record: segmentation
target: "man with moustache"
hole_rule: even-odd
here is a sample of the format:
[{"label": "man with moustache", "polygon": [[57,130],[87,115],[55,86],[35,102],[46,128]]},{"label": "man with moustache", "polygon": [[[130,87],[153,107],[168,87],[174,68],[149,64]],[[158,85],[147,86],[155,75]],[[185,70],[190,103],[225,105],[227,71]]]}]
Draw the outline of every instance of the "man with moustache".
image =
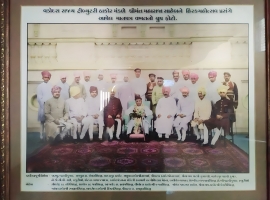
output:
[{"label": "man with moustache", "polygon": [[157,113],[155,112],[157,104],[160,99],[161,98],[163,97],[163,93],[162,91],[164,79],[161,77],[157,77],[157,84],[154,88],[152,94],[152,102],[153,108],[152,110],[155,115]]},{"label": "man with moustache", "polygon": [[[177,116],[174,121],[174,126],[176,130],[178,137],[177,141],[180,142],[184,142],[186,138],[186,132],[188,128],[188,124],[192,119],[193,114],[194,110],[194,101],[189,95],[189,89],[186,87],[184,87],[180,89],[180,90],[182,94],[179,98],[179,100],[177,106]],[[182,132],[182,136],[181,134]]]},{"label": "man with moustache", "polygon": [[[73,86],[71,87],[70,88],[70,92],[71,98],[69,98],[66,102],[68,106],[69,112],[70,121],[73,125],[73,136],[74,142],[76,145],[77,135],[77,130],[80,134],[80,139],[83,139],[88,129],[91,125],[91,119],[86,117],[87,113],[87,107],[83,98],[81,98],[81,88],[80,88],[77,86]],[[83,126],[82,131],[81,128],[82,124]]]},{"label": "man with moustache", "polygon": [[128,108],[128,102],[133,100],[135,95],[134,96],[134,92],[131,83],[129,82],[129,78],[127,74],[125,74],[124,77],[124,82],[120,83],[118,88],[116,92],[117,92],[117,97],[120,99],[123,111],[124,113]]},{"label": "man with moustache", "polygon": [[[72,127],[72,124],[68,122],[69,116],[67,104],[66,104],[64,99],[60,98],[61,89],[60,87],[55,85],[51,90],[53,97],[46,101],[45,103],[44,110],[46,121],[45,120],[46,139],[48,140],[52,140],[52,144],[56,144],[61,141],[62,141],[64,137],[67,133]],[[58,129],[59,124],[60,125],[64,127],[64,128],[62,132],[60,133]]]},{"label": "man with moustache", "polygon": [[109,135],[109,141],[112,141],[113,137],[114,128],[115,122],[117,123],[116,136],[116,137],[119,141],[120,138],[122,122],[122,107],[121,103],[119,99],[115,97],[115,91],[113,87],[110,91],[110,97],[104,109],[104,118],[105,126],[107,127],[107,131]]},{"label": "man with moustache", "polygon": [[190,80],[192,84],[190,85],[189,90],[190,90],[189,95],[194,101],[198,99],[198,91],[197,93],[199,86],[198,80],[199,78],[198,74],[194,73],[191,73],[190,76]]},{"label": "man with moustache", "polygon": [[188,70],[182,70],[183,81],[182,79],[180,82],[180,88],[185,87],[190,88],[191,84],[192,84],[190,80],[190,71]]},{"label": "man with moustache", "polygon": [[67,76],[65,73],[61,73],[60,76],[60,81],[57,85],[61,88],[60,94],[60,98],[61,98],[65,100],[67,100],[69,97],[69,86],[66,82]]},{"label": "man with moustache", "polygon": [[135,96],[139,96],[141,97],[143,102],[145,101],[145,95],[147,87],[146,86],[147,84],[145,80],[141,77],[140,78],[141,74],[141,69],[137,68],[134,70],[135,74],[135,80],[134,78],[131,82],[133,90],[135,94]]},{"label": "man with moustache", "polygon": [[46,101],[52,97],[52,95],[51,91],[52,87],[49,81],[51,77],[51,73],[48,71],[42,71],[41,73],[43,81],[42,83],[38,85],[37,90],[37,100],[39,104],[38,113],[38,120],[40,123],[40,137],[41,141],[43,139],[44,131],[45,116],[44,111],[44,105]]},{"label": "man with moustache", "polygon": [[195,101],[195,105],[194,118],[191,123],[192,128],[193,126],[194,133],[197,137],[196,140],[199,141],[203,142],[203,145],[208,143],[208,130],[206,126],[204,125],[204,121],[209,119],[211,116],[211,109],[212,111],[211,101],[209,100],[205,97],[206,93],[206,91],[204,87],[200,87],[197,91],[197,92],[199,98]]},{"label": "man with moustache", "polygon": [[[205,120],[204,123],[208,130],[210,130],[214,129],[215,133],[215,134],[211,142],[211,147],[215,149],[215,144],[219,137],[221,133],[222,128],[223,129],[225,133],[225,135],[229,133],[230,129],[230,116],[234,113],[233,102],[225,97],[227,96],[228,86],[222,85],[218,88],[218,93],[220,96],[220,100],[216,102],[215,106],[214,107],[214,113],[215,115],[208,120]],[[206,144],[206,140],[205,142],[202,144]]]},{"label": "man with moustache", "polygon": [[228,72],[224,72],[224,80],[223,85],[228,86],[229,88],[227,92],[227,95],[233,103],[234,108],[237,109],[238,105],[238,89],[236,83],[231,81],[230,78],[231,80],[231,74]]},{"label": "man with moustache", "polygon": [[104,128],[103,111],[104,110],[100,110],[100,99],[96,96],[98,96],[98,88],[94,86],[91,86],[89,90],[90,92],[90,96],[86,98],[86,100],[85,102],[87,106],[87,118],[90,118],[91,123],[92,123],[89,127],[89,137],[91,142],[93,139],[93,126],[94,124],[98,124],[99,126],[99,140],[102,140],[103,132]]},{"label": "man with moustache", "polygon": [[170,96],[174,98],[177,102],[178,101],[179,93],[179,89],[181,88],[180,83],[181,81],[179,79],[179,71],[174,70],[172,74],[173,75],[174,83],[174,84],[171,88]]},{"label": "man with moustache", "polygon": [[[117,78],[117,74],[116,73],[112,73],[110,74],[111,82],[107,83],[107,86],[109,89],[115,87],[115,91],[117,91],[118,87],[118,84],[116,82]],[[117,97],[117,94],[116,95]]]},{"label": "man with moustache", "polygon": [[177,111],[176,103],[174,98],[169,96],[170,92],[170,87],[163,87],[162,91],[164,96],[158,101],[156,109],[156,116],[157,118],[155,122],[156,131],[160,139],[162,138],[162,134],[164,134],[167,142],[171,133],[174,117]]},{"label": "man with moustache", "polygon": [[89,71],[84,71],[83,73],[84,77],[84,81],[83,84],[85,88],[86,93],[86,97],[89,97],[90,95],[89,90],[91,85],[92,87],[93,84],[90,80],[91,76]]},{"label": "man with moustache", "polygon": [[[85,101],[86,96],[86,92],[85,87],[84,85],[80,83],[80,76],[81,76],[79,72],[74,72],[74,80],[72,84],[71,83],[70,88],[74,86],[77,86],[80,90],[80,95]],[[70,95],[71,97],[71,92]]]},{"label": "man with moustache", "polygon": [[150,106],[151,110],[153,110],[152,99],[152,93],[153,89],[156,85],[155,79],[156,77],[156,75],[152,73],[150,73],[149,76],[149,80],[150,80],[147,85],[147,90],[145,96],[146,96],[146,100],[149,101],[150,101]]},{"label": "man with moustache", "polygon": [[98,79],[99,80],[95,81],[93,86],[96,86],[98,89],[99,93],[104,92],[106,92],[108,88],[108,84],[107,83],[104,79],[103,72],[104,74],[103,70],[99,70],[97,71]]},{"label": "man with moustache", "polygon": [[219,99],[220,101],[220,97],[217,91],[218,89],[222,84],[216,80],[217,74],[217,72],[215,71],[210,71],[208,74],[209,81],[206,86],[206,98],[210,100],[212,105],[212,108]]}]

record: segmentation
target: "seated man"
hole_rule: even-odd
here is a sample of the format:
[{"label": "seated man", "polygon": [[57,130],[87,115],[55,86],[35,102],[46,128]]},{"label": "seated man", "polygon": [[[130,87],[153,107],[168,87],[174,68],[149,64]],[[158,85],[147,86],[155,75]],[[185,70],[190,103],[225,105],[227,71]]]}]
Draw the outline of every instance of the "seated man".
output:
[{"label": "seated man", "polygon": [[211,101],[209,100],[205,97],[206,93],[206,91],[204,87],[200,87],[198,90],[198,96],[200,98],[196,100],[195,105],[194,118],[192,122],[191,123],[192,128],[193,126],[194,133],[197,137],[197,141],[201,140],[202,143],[204,139],[204,144],[207,144],[208,142],[208,132],[207,128],[204,124],[204,121],[209,119],[211,117],[211,113],[212,109]]},{"label": "seated man", "polygon": [[95,124],[99,124],[99,140],[102,140],[104,124],[103,116],[103,112],[100,109],[100,101],[98,97],[97,98],[98,92],[98,91],[97,87],[93,86],[91,86],[90,89],[90,96],[86,98],[87,110],[87,118],[91,118],[90,119],[92,123],[89,128],[89,132],[90,140],[91,142],[93,139],[93,125]]},{"label": "seated man", "polygon": [[149,127],[151,127],[150,123],[149,122],[146,118],[147,116],[152,115],[152,111],[146,106],[145,107],[142,103],[142,99],[140,96],[136,96],[135,98],[136,104],[129,107],[130,108],[126,110],[125,114],[130,116],[131,114],[131,119],[128,124],[127,135],[129,137],[131,133],[133,126],[134,128],[134,133],[140,133],[139,129],[140,131],[140,126],[143,125],[142,129],[143,127],[144,131],[143,131],[147,136],[149,133]]},{"label": "seated man", "polygon": [[[89,127],[92,123],[90,118],[86,118],[87,112],[87,107],[85,103],[83,98],[81,98],[81,89],[77,86],[74,86],[70,87],[70,92],[71,98],[67,99],[66,102],[68,106],[69,110],[69,114],[70,120],[73,125],[73,136],[74,142],[76,145],[77,133],[77,129],[79,133],[81,130],[80,139],[83,139]],[[83,125],[82,132],[81,129],[81,125]],[[79,131],[78,129],[79,127]]]},{"label": "seated man", "polygon": [[113,87],[110,91],[110,97],[108,102],[104,109],[104,119],[105,125],[109,134],[109,140],[110,142],[113,138],[114,126],[115,122],[117,122],[117,126],[116,137],[119,141],[120,137],[122,121],[121,117],[122,113],[122,107],[121,103],[119,99],[115,97],[115,92]]},{"label": "seated man", "polygon": [[[45,123],[46,139],[50,139],[55,141],[51,143],[53,144],[57,144],[55,143],[60,142],[71,128],[72,124],[67,122],[68,120],[69,115],[67,106],[65,103],[64,99],[60,98],[61,87],[55,85],[51,90],[53,97],[46,101],[44,107],[45,119]],[[65,128],[63,130],[60,134],[58,128],[59,124]]]},{"label": "seated man", "polygon": [[225,134],[229,133],[230,127],[230,118],[234,113],[233,102],[226,97],[228,88],[229,87],[223,85],[218,88],[218,92],[221,98],[214,106],[214,109],[215,117],[211,117],[209,120],[205,120],[204,123],[208,130],[212,130],[213,129],[215,130],[215,134],[211,142],[211,147],[215,149],[215,144],[218,139],[220,134],[221,134],[221,128],[224,130]]},{"label": "seated man", "polygon": [[167,142],[171,133],[173,122],[174,117],[177,111],[176,103],[174,98],[169,96],[170,94],[170,87],[163,87],[162,91],[164,96],[158,101],[156,109],[156,114],[157,118],[155,122],[156,132],[158,133],[158,137],[161,139],[162,138],[162,134],[164,134]]},{"label": "seated man", "polygon": [[[186,132],[188,128],[188,124],[192,119],[193,114],[194,110],[194,101],[189,95],[189,89],[186,87],[182,87],[179,91],[183,94],[181,96],[180,94],[179,100],[177,106],[177,116],[174,121],[174,126],[176,129],[178,137],[177,141],[180,142],[184,142],[186,138]],[[182,133],[182,141],[181,138],[181,131]]]}]

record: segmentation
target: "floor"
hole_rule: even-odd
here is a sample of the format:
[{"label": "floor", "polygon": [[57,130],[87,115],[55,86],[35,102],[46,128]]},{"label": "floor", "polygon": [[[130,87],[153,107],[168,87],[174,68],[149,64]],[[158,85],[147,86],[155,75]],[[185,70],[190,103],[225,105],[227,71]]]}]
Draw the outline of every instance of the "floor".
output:
[{"label": "floor", "polygon": [[[27,135],[27,158],[29,157],[40,149],[44,146],[45,146],[45,143],[41,142],[39,137],[39,133],[37,132],[28,132]],[[234,135],[234,144],[236,145],[248,154],[249,153],[249,149],[248,138],[246,138],[247,134],[241,133],[239,133]],[[232,137],[228,136],[226,137],[229,139]]]}]

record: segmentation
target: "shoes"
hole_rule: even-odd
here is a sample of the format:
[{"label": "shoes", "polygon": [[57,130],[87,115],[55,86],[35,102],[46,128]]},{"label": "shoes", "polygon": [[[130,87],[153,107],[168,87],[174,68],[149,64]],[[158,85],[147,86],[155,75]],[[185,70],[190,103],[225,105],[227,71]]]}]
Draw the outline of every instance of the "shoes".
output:
[{"label": "shoes", "polygon": [[202,147],[207,146],[208,146],[207,142],[206,144],[202,143],[201,144]]},{"label": "shoes", "polygon": [[102,141],[102,138],[99,138],[99,141]]},{"label": "shoes", "polygon": [[211,146],[210,147],[214,149],[215,147],[216,146],[211,144]]},{"label": "shoes", "polygon": [[78,143],[76,139],[73,139],[73,143],[75,144],[79,144]]}]

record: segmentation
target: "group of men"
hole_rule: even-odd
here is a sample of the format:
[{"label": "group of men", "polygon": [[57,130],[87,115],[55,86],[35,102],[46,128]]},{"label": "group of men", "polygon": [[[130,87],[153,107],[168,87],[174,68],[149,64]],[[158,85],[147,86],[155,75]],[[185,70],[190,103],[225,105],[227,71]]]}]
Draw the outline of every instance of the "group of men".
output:
[{"label": "group of men", "polygon": [[[238,91],[237,86],[234,82],[230,81],[231,74],[224,71],[224,82],[220,82],[216,81],[217,73],[211,70],[208,74],[209,81],[206,87],[201,87],[198,82],[199,77],[197,73],[192,73],[188,70],[182,70],[183,79],[180,79],[180,71],[173,71],[172,75],[175,83],[172,86],[164,85],[164,77],[157,77],[152,73],[149,74],[149,83],[141,77],[141,69],[135,68],[135,78],[130,81],[128,76],[124,75],[123,82],[116,82],[117,78],[117,74],[110,74],[111,82],[106,82],[103,78],[103,73],[99,72],[97,81],[91,81],[91,77],[88,71],[83,71],[84,82],[81,84],[81,74],[77,72],[74,73],[74,81],[70,86],[66,82],[67,74],[61,74],[59,83],[53,86],[49,82],[52,73],[45,71],[41,72],[43,81],[37,88],[37,97],[39,105],[38,119],[41,125],[40,138],[57,142],[62,141],[65,135],[70,131],[73,138],[74,143],[77,143],[77,137],[83,140],[88,130],[90,141],[93,141],[93,129],[95,124],[98,124],[99,130],[99,140],[103,139],[104,126],[109,135],[109,142],[114,138],[114,132],[116,132],[115,137],[119,141],[123,123],[123,115],[129,115],[137,111],[143,112],[142,115],[141,124],[144,134],[148,135],[152,123],[146,118],[153,115],[154,125],[153,129],[160,139],[165,134],[166,142],[175,128],[178,142],[184,142],[186,138],[186,134],[189,126],[193,127],[193,131],[197,138],[196,139],[203,146],[208,144],[208,130],[214,129],[215,134],[211,142],[213,148],[220,134],[228,134],[230,127],[230,123],[235,121],[234,109],[238,107]],[[135,118],[131,118],[127,125],[127,138],[133,133],[133,129],[137,122]],[[150,101],[150,107],[147,107],[145,101]],[[128,106],[128,104],[135,100],[134,105]]]}]

